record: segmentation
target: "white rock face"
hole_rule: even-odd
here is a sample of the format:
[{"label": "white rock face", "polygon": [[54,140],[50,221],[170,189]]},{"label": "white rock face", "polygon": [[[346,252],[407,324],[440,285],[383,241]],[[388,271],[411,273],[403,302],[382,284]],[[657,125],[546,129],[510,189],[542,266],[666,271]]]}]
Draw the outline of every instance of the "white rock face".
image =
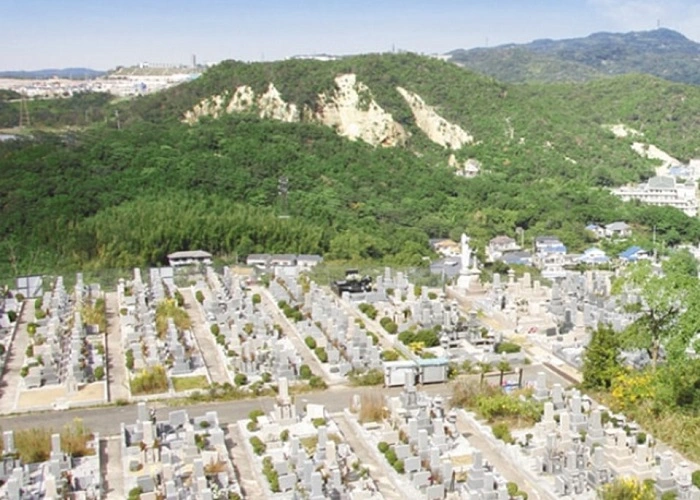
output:
[{"label": "white rock face", "polygon": [[615,124],[613,125],[604,125],[604,127],[609,129],[615,136],[619,138],[631,137],[644,136],[641,132],[627,126],[623,124]]},{"label": "white rock face", "polygon": [[300,118],[298,107],[294,104],[288,103],[283,100],[279,92],[271,82],[266,92],[257,97],[251,87],[245,85],[237,87],[232,96],[226,93],[205,99],[184,114],[183,121],[191,125],[195,123],[203,116],[220,117],[224,113],[244,112],[256,109],[261,118],[267,118],[287,122],[298,122]]},{"label": "white rock face", "polygon": [[455,150],[460,149],[463,145],[472,143],[474,139],[470,134],[457,125],[451,123],[436,113],[434,109],[426,104],[420,96],[401,87],[397,87],[397,90],[407,102],[412,112],[417,125],[428,137],[432,141],[442,146]]},{"label": "white rock face", "polygon": [[355,140],[359,139],[370,144],[391,147],[401,145],[405,143],[407,135],[402,126],[394,121],[392,115],[378,105],[365,85],[357,81],[354,74],[339,75],[335,80],[337,88],[331,95],[319,94],[319,110],[315,115],[315,120],[335,129],[339,135]]},{"label": "white rock face", "polygon": [[667,172],[669,167],[673,165],[679,165],[681,162],[667,153],[661,150],[654,145],[637,142],[634,142],[631,147],[636,152],[643,157],[661,161],[661,165],[656,170],[656,175],[665,175]]}]

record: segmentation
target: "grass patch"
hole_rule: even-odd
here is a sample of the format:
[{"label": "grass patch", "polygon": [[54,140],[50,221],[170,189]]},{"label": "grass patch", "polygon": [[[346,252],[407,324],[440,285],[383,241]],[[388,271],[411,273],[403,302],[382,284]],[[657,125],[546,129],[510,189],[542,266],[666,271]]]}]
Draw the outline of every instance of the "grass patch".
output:
[{"label": "grass patch", "polygon": [[505,393],[499,387],[473,381],[460,381],[455,384],[453,388],[452,406],[457,407],[463,407],[475,412],[480,417],[486,420],[491,424],[506,422],[514,427],[525,427],[533,425],[540,421],[544,405],[531,399],[528,391],[516,391],[512,393]]},{"label": "grass patch", "polygon": [[[50,428],[32,428],[14,432],[14,440],[17,453],[24,463],[36,463],[48,460],[51,450],[51,435],[55,432]],[[75,419],[72,423],[66,424],[60,432],[62,451],[74,457],[80,457],[94,454],[95,450],[87,445],[93,438],[93,434],[83,424],[82,419]]]},{"label": "grass patch", "polygon": [[359,420],[361,423],[374,422],[379,422],[385,417],[384,399],[381,393],[373,392],[361,394],[360,405]]},{"label": "grass patch", "polygon": [[134,395],[162,393],[168,391],[168,382],[166,373],[164,367],[160,365],[142,370],[138,375],[131,379],[130,383],[131,393]]},{"label": "grass patch", "polygon": [[163,339],[167,331],[168,319],[172,318],[177,329],[181,331],[186,330],[191,328],[191,320],[187,312],[177,304],[176,300],[172,299],[165,299],[158,304],[156,308],[156,328],[159,338]]},{"label": "grass patch", "polygon": [[205,375],[197,375],[196,376],[178,377],[173,377],[172,381],[175,392],[180,392],[197,389],[203,389],[208,387],[209,383]]}]

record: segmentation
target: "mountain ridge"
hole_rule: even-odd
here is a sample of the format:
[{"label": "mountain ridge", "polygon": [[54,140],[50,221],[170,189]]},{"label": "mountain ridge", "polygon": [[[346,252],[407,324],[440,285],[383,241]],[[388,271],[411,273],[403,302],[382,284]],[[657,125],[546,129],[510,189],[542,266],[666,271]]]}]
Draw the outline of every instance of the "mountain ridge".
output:
[{"label": "mountain ridge", "polygon": [[689,39],[680,33],[666,28],[661,28],[654,30],[623,33],[605,32],[594,33],[585,37],[556,40],[540,39],[524,44],[506,44],[490,48],[456,49],[447,53],[451,62],[493,77],[501,81],[513,83],[538,82],[580,82],[600,78],[631,73],[641,73],[655,76],[679,83],[700,84],[700,44]]}]

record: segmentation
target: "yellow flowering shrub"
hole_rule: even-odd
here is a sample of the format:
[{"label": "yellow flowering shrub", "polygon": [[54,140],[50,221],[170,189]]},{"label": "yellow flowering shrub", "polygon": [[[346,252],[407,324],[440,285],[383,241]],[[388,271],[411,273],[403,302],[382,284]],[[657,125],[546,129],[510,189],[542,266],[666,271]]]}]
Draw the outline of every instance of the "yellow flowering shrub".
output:
[{"label": "yellow flowering shrub", "polygon": [[647,483],[640,482],[636,478],[628,477],[619,477],[603,486],[598,492],[597,497],[601,500],[656,500],[656,495],[652,487]]},{"label": "yellow flowering shrub", "polygon": [[641,372],[626,370],[615,377],[612,382],[611,393],[614,408],[618,411],[633,408],[638,408],[640,404],[646,401],[650,401],[654,396],[654,378],[652,372]]}]

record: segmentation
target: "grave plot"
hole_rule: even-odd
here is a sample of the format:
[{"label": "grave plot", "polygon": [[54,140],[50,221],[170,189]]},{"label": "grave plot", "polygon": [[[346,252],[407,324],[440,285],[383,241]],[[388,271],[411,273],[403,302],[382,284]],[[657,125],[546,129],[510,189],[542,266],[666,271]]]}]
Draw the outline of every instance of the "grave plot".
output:
[{"label": "grave plot", "polygon": [[374,481],[362,465],[335,422],[329,416],[322,405],[310,405],[298,409],[289,396],[286,378],[281,378],[279,382],[279,395],[274,409],[269,416],[253,412],[249,419],[238,422],[241,434],[245,436],[245,446],[263,485],[271,498],[307,498],[314,500],[333,498],[382,498]]},{"label": "grave plot", "polygon": [[240,388],[246,388],[256,391],[267,387],[280,376],[293,381],[300,376],[302,361],[293,344],[282,332],[281,327],[273,322],[272,318],[261,304],[261,297],[244,287],[240,276],[235,275],[227,267],[222,275],[217,274],[212,268],[207,268],[206,283],[197,284],[197,295],[205,316],[207,327],[215,338],[220,358],[224,361],[230,381]]},{"label": "grave plot", "polygon": [[304,339],[306,345],[317,357],[330,376],[354,376],[361,377],[371,372],[379,373],[378,383],[383,380],[383,371],[382,352],[377,335],[369,332],[353,318],[349,317],[339,304],[337,298],[311,281],[309,291],[305,294],[302,309],[305,318],[296,323],[297,330]]},{"label": "grave plot", "polygon": [[226,445],[224,432],[220,426],[216,412],[208,412],[202,417],[190,418],[185,410],[170,412],[167,420],[158,421],[153,413],[148,411],[144,402],[138,404],[138,416],[135,424],[123,424],[120,435],[121,445],[121,455],[124,473],[124,489],[129,495],[142,494],[153,495],[150,497],[171,500],[196,498],[206,500],[240,498],[241,492]]},{"label": "grave plot", "polygon": [[446,498],[510,498],[506,482],[494,467],[483,460],[481,452],[470,444],[469,439],[459,433],[456,426],[457,414],[453,411],[448,411],[441,396],[433,398],[424,393],[417,391],[411,377],[406,378],[403,392],[397,397],[385,398],[373,394],[356,397],[351,408],[345,412],[350,418],[357,434],[374,449],[385,467],[386,474],[391,475],[402,495],[411,498],[441,499]]},{"label": "grave plot", "polygon": [[[22,303],[22,300],[18,300],[17,294],[6,290],[2,298],[0,298],[0,374],[5,368],[6,358],[11,346],[15,332],[18,328]],[[20,294],[19,299],[24,299]]]},{"label": "grave plot", "polygon": [[[103,490],[99,449],[99,434],[91,435],[77,428],[70,434],[49,434],[42,429],[37,430],[21,431],[17,436],[11,431],[4,431],[3,438],[2,458],[0,460],[0,497],[9,500],[53,498],[82,498],[88,500],[95,500],[103,498]],[[15,438],[30,442],[23,443],[21,450],[15,442]],[[32,454],[26,458],[22,456],[22,452]],[[29,437],[25,434],[30,432],[35,435]]]},{"label": "grave plot", "polygon": [[58,408],[74,405],[99,403],[106,400],[105,360],[105,337],[106,320],[104,301],[99,285],[85,286],[82,275],[78,274],[73,295],[66,292],[62,277],[57,278],[53,290],[35,301],[34,322],[27,324],[28,345],[25,353],[25,360],[20,373],[22,380],[16,407],[22,410],[51,407]]},{"label": "grave plot", "polygon": [[545,404],[541,420],[532,427],[515,430],[506,434],[505,442],[496,443],[503,453],[517,463],[532,476],[533,482],[556,496],[570,498],[596,498],[596,491],[616,477],[632,477],[640,481],[653,480],[655,493],[660,497],[675,494],[674,498],[685,499],[700,498],[700,490],[692,485],[690,465],[685,462],[675,463],[671,452],[658,452],[653,437],[645,433],[633,422],[627,422],[624,416],[613,414],[603,407],[594,408],[591,401],[575,389],[565,391],[558,383],[547,389],[545,372],[538,374],[533,397]]},{"label": "grave plot", "polygon": [[125,363],[130,376],[130,387],[132,396],[162,393],[169,392],[179,384],[187,386],[191,379],[204,377],[207,386],[210,381],[200,352],[191,329],[191,321],[187,313],[183,308],[183,299],[174,284],[170,270],[166,268],[152,268],[150,272],[150,288],[142,281],[140,269],[135,269],[133,279],[127,282],[121,279],[117,291],[120,314],[120,327],[125,355]]}]

